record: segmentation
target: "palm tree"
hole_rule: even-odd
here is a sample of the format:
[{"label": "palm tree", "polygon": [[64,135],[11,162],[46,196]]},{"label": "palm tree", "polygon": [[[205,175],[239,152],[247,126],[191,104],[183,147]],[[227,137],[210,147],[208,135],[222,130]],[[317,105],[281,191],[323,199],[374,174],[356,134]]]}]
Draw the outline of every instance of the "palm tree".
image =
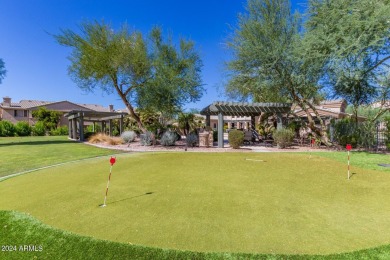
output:
[{"label": "palm tree", "polygon": [[197,124],[195,115],[191,113],[179,113],[178,120],[178,127],[184,131],[184,135],[187,136],[190,132],[192,130],[196,128]]}]

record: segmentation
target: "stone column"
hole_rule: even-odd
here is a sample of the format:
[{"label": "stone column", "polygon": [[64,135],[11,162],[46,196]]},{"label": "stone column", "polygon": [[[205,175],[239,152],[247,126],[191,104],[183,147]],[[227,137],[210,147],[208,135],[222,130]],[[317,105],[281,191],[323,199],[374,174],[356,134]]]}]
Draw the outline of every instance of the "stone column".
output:
[{"label": "stone column", "polygon": [[256,131],[255,116],[251,116],[250,129],[250,130],[255,131]]},{"label": "stone column", "polygon": [[72,138],[72,121],[70,120],[68,120],[68,136],[71,140]]},{"label": "stone column", "polygon": [[102,125],[101,130],[102,128],[102,133],[105,134],[106,132],[106,121],[102,121],[101,123]]},{"label": "stone column", "polygon": [[223,129],[224,123],[223,116],[222,112],[219,112],[218,117],[218,148],[223,148],[224,146],[224,139],[223,141],[224,134]]},{"label": "stone column", "polygon": [[282,119],[283,118],[281,113],[277,113],[277,130],[279,130],[283,128],[283,124]]},{"label": "stone column", "polygon": [[79,128],[80,140],[81,142],[84,141],[84,125],[83,114],[81,114],[79,120]]},{"label": "stone column", "polygon": [[111,119],[107,122],[109,122],[109,136],[112,136],[112,124],[113,126],[112,121]]},{"label": "stone column", "polygon": [[77,138],[77,119],[73,118],[72,121],[72,139],[76,140]]}]

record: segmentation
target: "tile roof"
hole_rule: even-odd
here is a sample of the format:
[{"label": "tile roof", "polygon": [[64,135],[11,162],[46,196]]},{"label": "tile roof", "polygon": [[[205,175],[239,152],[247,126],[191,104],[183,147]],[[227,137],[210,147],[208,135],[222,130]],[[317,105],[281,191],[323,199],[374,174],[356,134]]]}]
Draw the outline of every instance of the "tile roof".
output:
[{"label": "tile roof", "polygon": [[83,107],[89,110],[100,112],[110,112],[110,108],[108,107],[104,107],[100,105],[94,104],[79,104],[68,101],[49,101],[29,100],[22,100],[18,103],[11,103],[11,106],[6,106],[2,103],[0,103],[0,106],[6,108],[12,108],[29,109],[37,107],[60,103],[63,102],[67,102],[78,106]]}]

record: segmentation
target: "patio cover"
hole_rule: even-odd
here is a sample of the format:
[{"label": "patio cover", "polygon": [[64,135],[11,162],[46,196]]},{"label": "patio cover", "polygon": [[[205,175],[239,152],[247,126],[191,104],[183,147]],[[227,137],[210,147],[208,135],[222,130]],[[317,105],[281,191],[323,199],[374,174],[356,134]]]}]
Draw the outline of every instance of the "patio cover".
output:
[{"label": "patio cover", "polygon": [[255,116],[258,116],[262,113],[267,112],[276,113],[278,120],[278,128],[282,128],[282,114],[290,112],[292,104],[290,103],[259,103],[237,102],[225,102],[217,101],[202,109],[200,113],[202,115],[206,115],[206,125],[210,127],[210,115],[218,115],[218,147],[223,149],[223,116],[251,116],[251,126],[254,131],[255,128]]},{"label": "patio cover", "polygon": [[112,119],[119,119],[120,129],[120,135],[122,132],[123,121],[123,117],[129,114],[122,112],[105,112],[93,111],[73,110],[63,115],[68,118],[69,122],[69,138],[76,140],[77,138],[77,133],[79,133],[79,140],[84,142],[84,131],[83,127],[85,121],[90,122],[100,122],[102,125],[102,129],[105,129],[106,124],[108,123],[109,129],[109,134],[112,135]]}]

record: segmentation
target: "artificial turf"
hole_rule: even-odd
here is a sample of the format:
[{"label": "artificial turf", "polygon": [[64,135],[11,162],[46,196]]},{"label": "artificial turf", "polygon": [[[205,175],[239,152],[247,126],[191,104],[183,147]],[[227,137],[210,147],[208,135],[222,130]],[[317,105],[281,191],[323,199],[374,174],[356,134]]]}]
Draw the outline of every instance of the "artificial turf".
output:
[{"label": "artificial turf", "polygon": [[276,260],[279,259],[311,259],[315,260],[324,259],[390,259],[390,247],[389,245],[347,253],[327,255],[296,255],[262,254],[224,253],[213,252],[209,253],[188,251],[168,250],[102,240],[81,236],[65,231],[55,229],[45,224],[26,214],[13,211],[0,211],[0,244],[3,248],[0,252],[0,259],[96,259],[157,259],[161,260],[166,259],[270,259]]},{"label": "artificial turf", "polygon": [[[326,254],[339,253],[373,247],[390,243],[390,238],[387,233],[390,228],[389,173],[352,167],[353,177],[347,181],[344,164],[317,155],[276,153],[148,153],[119,156],[114,166],[107,207],[101,208],[109,167],[108,160],[93,160],[40,171],[0,182],[0,209],[26,212],[49,225],[76,233],[119,242],[174,249],[211,252],[230,252],[280,254],[292,256],[296,254]],[[365,254],[350,253],[354,258]]]},{"label": "artificial turf", "polygon": [[55,164],[93,157],[113,154],[113,150],[99,148],[85,145],[84,144],[68,140],[67,136],[44,136],[40,137],[0,137],[0,156],[1,160],[0,177],[5,176],[24,171]]}]

